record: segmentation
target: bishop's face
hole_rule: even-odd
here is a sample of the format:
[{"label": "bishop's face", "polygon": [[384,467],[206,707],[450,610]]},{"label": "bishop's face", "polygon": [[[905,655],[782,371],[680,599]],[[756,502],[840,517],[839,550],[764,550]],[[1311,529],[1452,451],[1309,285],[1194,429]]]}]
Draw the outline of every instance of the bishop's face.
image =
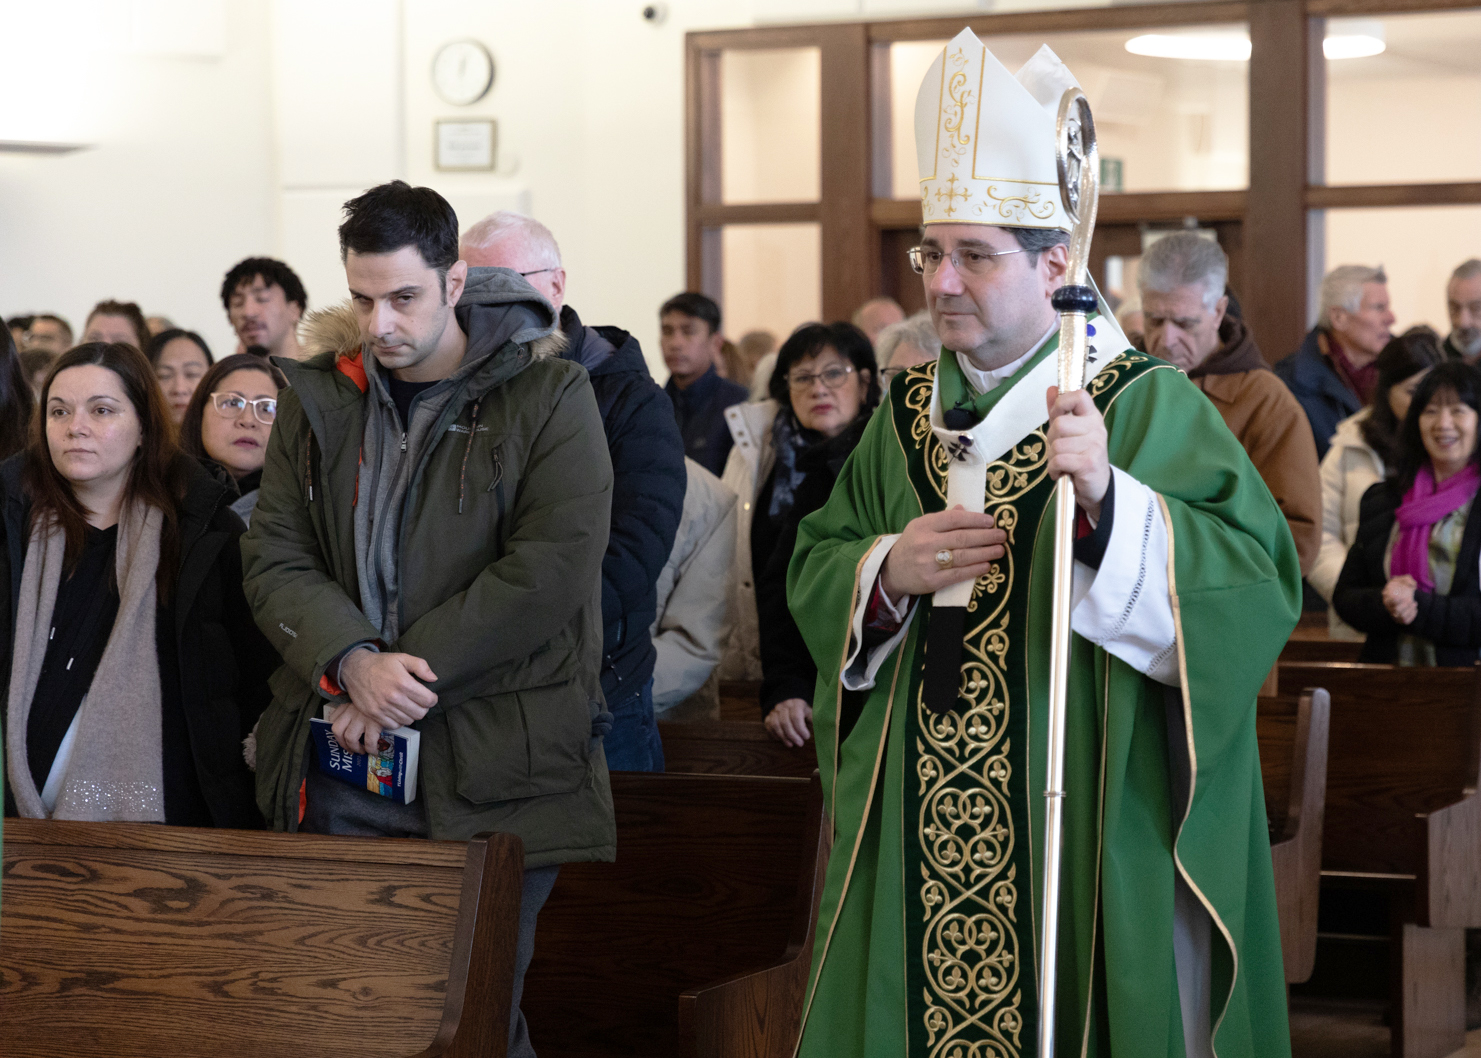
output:
[{"label": "bishop's face", "polygon": [[932,224],[926,230],[921,249],[941,253],[939,267],[922,275],[927,306],[945,348],[968,354],[980,369],[991,370],[1005,365],[1029,352],[1058,318],[1049,301],[1053,291],[1063,284],[1068,258],[1067,246],[1055,246],[1034,258],[1019,246],[1016,235],[1002,228],[971,224]]}]

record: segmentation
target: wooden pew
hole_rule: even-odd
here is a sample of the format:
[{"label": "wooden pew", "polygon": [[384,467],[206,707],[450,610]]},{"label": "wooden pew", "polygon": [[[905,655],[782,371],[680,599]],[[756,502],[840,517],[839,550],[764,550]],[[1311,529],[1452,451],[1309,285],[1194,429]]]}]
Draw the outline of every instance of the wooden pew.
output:
[{"label": "wooden pew", "polygon": [[757,681],[743,681],[721,680],[719,686],[720,720],[727,721],[756,723],[761,721],[760,700],[761,683]]},{"label": "wooden pew", "polygon": [[1394,948],[1398,964],[1393,1011],[1393,1053],[1404,1058],[1441,1058],[1464,1046],[1464,928],[1481,927],[1481,796],[1481,668],[1419,669],[1357,664],[1281,663],[1277,674],[1281,691],[1321,686],[1331,693],[1331,716],[1322,860],[1324,885],[1381,885],[1395,890]]},{"label": "wooden pew", "polygon": [[1341,662],[1358,663],[1364,645],[1362,641],[1346,640],[1329,638],[1326,629],[1315,630],[1297,627],[1280,655],[1280,662]]},{"label": "wooden pew", "polygon": [[0,1048],[7,1058],[105,1058],[209,1055],[215,1058],[294,1056],[489,1058],[506,1054],[522,871],[522,843],[511,835],[484,835],[467,844],[221,831],[115,823],[99,824],[7,819],[4,832],[3,916],[0,927]]},{"label": "wooden pew", "polygon": [[806,778],[819,767],[815,745],[811,740],[803,747],[790,747],[772,738],[760,722],[724,722],[672,723],[660,721],[658,725],[668,773],[685,773],[782,776]]},{"label": "wooden pew", "polygon": [[1326,691],[1317,689],[1300,695],[1260,699],[1257,708],[1257,733],[1269,825],[1286,981],[1293,984],[1309,980],[1315,963],[1330,702]]},{"label": "wooden pew", "polygon": [[817,778],[618,773],[611,778],[618,833],[618,862],[565,865],[539,920],[534,958],[527,974],[521,1006],[528,1021],[531,1040],[541,1058],[595,1058],[624,1055],[706,1058],[791,1058],[798,1034],[826,856],[821,791]]}]

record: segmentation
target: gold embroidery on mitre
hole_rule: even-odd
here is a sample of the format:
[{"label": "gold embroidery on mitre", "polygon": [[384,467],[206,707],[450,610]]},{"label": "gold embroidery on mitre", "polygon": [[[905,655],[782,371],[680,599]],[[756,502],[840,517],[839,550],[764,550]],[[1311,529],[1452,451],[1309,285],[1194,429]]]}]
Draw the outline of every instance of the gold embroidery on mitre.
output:
[{"label": "gold embroidery on mitre", "polygon": [[[926,979],[924,1019],[930,1058],[1015,1058],[1021,1054],[1021,965],[1017,927],[1018,881],[1012,860],[1016,839],[1011,816],[1012,745],[1006,734],[1011,706],[1007,678],[1011,615],[1006,608],[1015,577],[1014,546],[1020,516],[1015,503],[1047,478],[1047,442],[1041,427],[987,468],[986,509],[1008,534],[1007,554],[976,582],[968,609],[975,622],[965,639],[958,709],[941,715],[929,710],[917,693],[916,769],[921,806],[917,837],[922,855],[918,894],[925,939],[920,955]],[[928,397],[923,404],[908,391],[907,406],[919,408],[914,436],[927,447],[929,475],[944,497],[947,464],[930,459],[929,384],[921,380]]]},{"label": "gold embroidery on mitre", "polygon": [[1037,220],[1045,220],[1055,215],[1056,201],[1045,199],[1042,193],[1033,191],[1017,194],[1007,194],[1001,191],[998,185],[989,185],[985,191],[989,203],[979,203],[975,208],[979,216],[985,210],[990,214],[995,213],[998,219],[1019,222],[1025,219],[1025,214]]}]

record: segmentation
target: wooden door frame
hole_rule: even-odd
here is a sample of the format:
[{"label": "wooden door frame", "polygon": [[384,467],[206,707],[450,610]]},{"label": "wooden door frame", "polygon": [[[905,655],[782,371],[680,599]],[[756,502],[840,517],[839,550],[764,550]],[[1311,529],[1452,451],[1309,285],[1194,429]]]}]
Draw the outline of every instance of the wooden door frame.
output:
[{"label": "wooden door frame", "polygon": [[[919,226],[920,202],[886,197],[878,168],[889,157],[887,91],[881,91],[881,57],[892,42],[951,38],[965,25],[980,35],[1145,28],[1236,22],[1248,22],[1251,38],[1249,188],[1235,191],[1124,193],[1101,197],[1099,218],[1107,224],[1174,221],[1190,216],[1202,222],[1241,221],[1244,288],[1238,292],[1268,358],[1277,359],[1295,349],[1308,326],[1308,297],[1321,278],[1323,209],[1481,204],[1481,181],[1332,187],[1325,184],[1325,62],[1321,47],[1326,17],[1480,10],[1476,3],[1457,0],[1195,0],[1187,2],[694,32],[686,34],[686,271],[689,288],[720,297],[720,228],[734,224],[814,222],[820,223],[823,319],[843,319],[880,290],[881,231]],[[727,205],[720,200],[719,57],[722,50],[804,47],[821,48],[821,198],[816,202]]]}]

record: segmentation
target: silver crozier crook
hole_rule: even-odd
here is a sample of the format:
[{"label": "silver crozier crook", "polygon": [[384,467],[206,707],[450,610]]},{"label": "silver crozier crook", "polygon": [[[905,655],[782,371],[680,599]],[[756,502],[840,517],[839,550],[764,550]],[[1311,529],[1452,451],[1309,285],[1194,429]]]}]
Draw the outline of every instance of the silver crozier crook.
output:
[{"label": "silver crozier crook", "polygon": [[[1055,1032],[1063,790],[1063,770],[1071,638],[1071,612],[1076,506],[1074,483],[1068,474],[1056,482],[1052,630],[1045,801],[1044,882],[1041,917],[1039,1058],[1054,1058]],[[1072,227],[1066,285],[1054,293],[1052,304],[1061,316],[1058,356],[1058,385],[1061,393],[1083,388],[1087,353],[1087,317],[1097,306],[1097,297],[1085,279],[1098,202],[1099,165],[1093,120],[1085,95],[1077,88],[1070,88],[1062,96],[1057,119],[1056,157],[1061,198]]]}]

